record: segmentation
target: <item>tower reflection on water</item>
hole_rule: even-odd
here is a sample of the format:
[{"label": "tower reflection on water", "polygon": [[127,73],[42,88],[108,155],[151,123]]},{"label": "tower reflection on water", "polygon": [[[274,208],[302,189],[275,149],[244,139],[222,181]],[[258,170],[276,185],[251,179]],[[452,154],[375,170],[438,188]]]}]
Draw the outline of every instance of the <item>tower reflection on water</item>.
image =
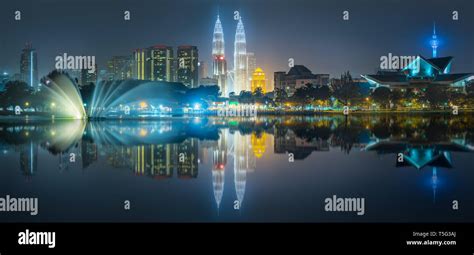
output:
[{"label": "tower reflection on water", "polygon": [[[3,156],[13,153],[19,153],[19,170],[30,180],[38,171],[38,151],[45,151],[58,157],[58,171],[69,171],[71,165],[79,163],[84,171],[100,161],[105,162],[110,168],[127,169],[137,176],[146,176],[157,180],[173,178],[192,180],[198,178],[200,169],[206,165],[205,171],[211,171],[213,194],[218,212],[222,206],[224,194],[235,191],[235,199],[243,207],[248,177],[257,170],[259,161],[269,160],[265,156],[272,153],[278,156],[280,160],[286,161],[291,153],[295,161],[310,160],[313,153],[326,153],[339,150],[342,155],[356,151],[392,157],[396,168],[430,169],[434,201],[442,170],[454,168],[452,153],[470,153],[474,151],[474,119],[469,116],[386,116],[382,115],[345,118],[340,116],[296,117],[247,119],[189,119],[158,121],[86,122],[82,120],[47,123],[0,124],[0,148],[3,152]],[[234,183],[226,183],[226,176],[230,176]],[[404,157],[402,161],[397,160],[400,156]]]}]

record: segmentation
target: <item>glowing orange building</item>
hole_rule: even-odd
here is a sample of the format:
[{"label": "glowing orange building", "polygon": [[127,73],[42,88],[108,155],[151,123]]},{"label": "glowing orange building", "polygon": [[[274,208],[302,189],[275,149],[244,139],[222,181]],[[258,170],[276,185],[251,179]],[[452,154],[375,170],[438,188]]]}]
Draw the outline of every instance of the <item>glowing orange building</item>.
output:
[{"label": "glowing orange building", "polygon": [[252,92],[254,92],[258,89],[256,88],[261,88],[263,93],[266,93],[266,83],[265,74],[262,69],[258,67],[255,70],[253,73],[251,83],[251,88]]}]

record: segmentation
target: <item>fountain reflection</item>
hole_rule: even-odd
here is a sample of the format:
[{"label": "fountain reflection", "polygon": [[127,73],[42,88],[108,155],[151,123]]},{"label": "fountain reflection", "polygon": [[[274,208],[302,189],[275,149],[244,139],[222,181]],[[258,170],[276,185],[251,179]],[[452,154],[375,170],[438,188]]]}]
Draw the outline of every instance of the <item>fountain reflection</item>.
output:
[{"label": "fountain reflection", "polygon": [[[217,210],[221,207],[224,195],[230,184],[225,184],[227,174],[233,176],[233,184],[235,191],[235,199],[243,206],[249,173],[257,171],[259,162],[266,161],[269,154],[277,155],[293,153],[295,161],[312,160],[312,153],[327,153],[340,150],[342,155],[356,151],[364,153],[374,152],[379,155],[393,155],[396,167],[421,169],[428,168],[432,171],[432,188],[435,193],[439,180],[439,170],[454,168],[452,153],[469,153],[474,151],[474,120],[471,116],[417,115],[364,115],[348,117],[327,115],[314,117],[265,117],[251,120],[245,119],[196,118],[168,119],[157,121],[94,121],[87,123],[83,120],[46,123],[0,123],[0,146],[5,155],[17,151],[20,159],[20,171],[29,178],[38,172],[38,147],[59,158],[58,167],[60,171],[67,171],[69,165],[80,162],[83,169],[89,168],[102,159],[111,168],[128,169],[138,176],[145,176],[155,179],[169,179],[175,175],[180,179],[197,179],[203,165],[211,172],[213,194]],[[77,161],[71,163],[71,154],[77,155]],[[404,160],[397,160],[401,156]]]}]

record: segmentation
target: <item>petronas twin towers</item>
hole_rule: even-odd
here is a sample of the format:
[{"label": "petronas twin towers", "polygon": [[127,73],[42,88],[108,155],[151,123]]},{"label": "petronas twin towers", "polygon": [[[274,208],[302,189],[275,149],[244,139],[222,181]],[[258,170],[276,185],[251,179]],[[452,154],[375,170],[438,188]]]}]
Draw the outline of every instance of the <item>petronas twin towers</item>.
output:
[{"label": "petronas twin towers", "polygon": [[223,30],[221,22],[218,14],[217,19],[215,24],[213,38],[213,46],[212,50],[213,64],[213,74],[214,78],[218,80],[218,85],[223,96],[228,96],[228,93],[230,93],[229,89],[227,85],[227,63],[225,57],[225,47]]},{"label": "petronas twin towers", "polygon": [[225,50],[224,35],[221,21],[218,14],[214,29],[212,54],[213,60],[213,77],[218,80],[218,85],[222,93],[222,96],[227,97],[233,91],[237,96],[241,91],[250,90],[249,74],[251,74],[253,70],[249,70],[246,47],[246,39],[244,26],[241,18],[238,19],[238,22],[235,35],[234,48],[234,63],[233,70],[229,72],[227,70],[227,63],[225,57]]},{"label": "petronas twin towers", "polygon": [[234,47],[234,92],[237,94],[244,90],[249,90],[248,69],[247,61],[246,40],[245,32],[241,17],[238,22],[235,36]]}]

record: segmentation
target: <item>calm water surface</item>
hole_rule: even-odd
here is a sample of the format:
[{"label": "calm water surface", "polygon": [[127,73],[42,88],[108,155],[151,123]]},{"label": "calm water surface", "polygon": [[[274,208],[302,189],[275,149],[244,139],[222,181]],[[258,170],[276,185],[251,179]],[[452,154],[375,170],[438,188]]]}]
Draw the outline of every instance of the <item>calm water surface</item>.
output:
[{"label": "calm water surface", "polygon": [[[0,196],[25,197],[39,197],[39,214],[35,216],[17,212],[0,213],[0,222],[38,222],[43,221],[170,222],[263,221],[294,222],[474,222],[474,153],[474,117],[470,115],[457,116],[441,115],[353,115],[349,117],[324,115],[313,117],[260,117],[253,119],[229,119],[207,118],[171,119],[156,121],[60,121],[44,123],[9,122],[0,124]],[[324,199],[334,196],[365,198],[365,214],[361,217],[352,212],[325,212]],[[131,210],[124,210],[124,200],[130,200]],[[453,200],[459,201],[459,210],[453,210]],[[403,154],[403,163],[397,160]]]}]

